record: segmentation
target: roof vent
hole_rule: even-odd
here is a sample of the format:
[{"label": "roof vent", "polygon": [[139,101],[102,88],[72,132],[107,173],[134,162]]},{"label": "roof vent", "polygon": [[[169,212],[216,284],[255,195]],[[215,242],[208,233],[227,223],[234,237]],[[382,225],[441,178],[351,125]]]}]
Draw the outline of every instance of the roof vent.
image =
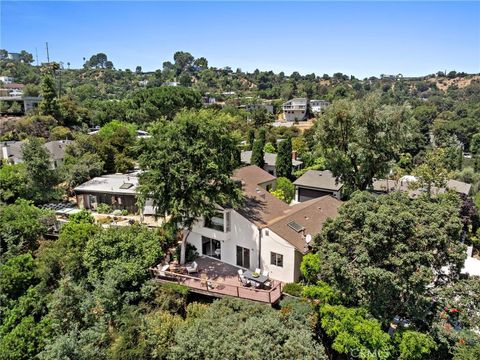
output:
[{"label": "roof vent", "polygon": [[134,185],[131,183],[124,183],[118,188],[126,190],[127,189],[131,188]]}]

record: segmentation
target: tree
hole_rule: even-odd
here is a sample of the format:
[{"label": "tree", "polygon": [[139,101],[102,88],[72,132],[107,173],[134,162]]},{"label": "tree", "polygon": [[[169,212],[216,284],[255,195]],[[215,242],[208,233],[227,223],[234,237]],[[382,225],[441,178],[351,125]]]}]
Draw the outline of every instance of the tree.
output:
[{"label": "tree", "polygon": [[407,145],[412,133],[410,112],[405,106],[387,105],[381,105],[379,95],[369,95],[363,100],[348,101],[344,100],[335,101],[320,118],[316,137],[322,148],[323,155],[327,161],[327,166],[349,190],[359,189],[363,190],[372,184],[373,178],[385,176],[390,168],[390,162],[398,157],[402,152],[403,147]]},{"label": "tree", "polygon": [[480,133],[477,133],[472,136],[470,147],[470,150],[474,158],[474,168],[475,172],[480,172]]},{"label": "tree", "polygon": [[0,257],[7,253],[14,255],[24,252],[37,249],[38,244],[38,240],[46,231],[52,223],[53,216],[50,212],[37,208],[29,202],[23,199],[19,199],[14,204],[10,205],[0,206],[0,222],[2,225],[0,231]]},{"label": "tree", "polygon": [[292,182],[288,179],[283,177],[278,177],[277,180],[276,186],[275,190],[270,191],[272,194],[288,204],[292,201],[295,195],[295,187]]},{"label": "tree", "polygon": [[408,330],[400,334],[399,352],[400,354],[398,358],[400,360],[414,360],[431,359],[430,352],[437,347],[431,336],[427,334],[425,334],[415,331]]},{"label": "tree", "polygon": [[[317,276],[346,295],[345,304],[364,307],[373,315],[386,324],[398,315],[419,323],[425,320],[431,311],[432,299],[430,286],[445,283],[450,283],[458,278],[465,259],[465,246],[460,243],[462,226],[458,213],[458,200],[455,195],[441,196],[434,203],[425,198],[410,199],[407,194],[397,192],[377,197],[368,193],[355,193],[350,200],[339,209],[339,214],[336,218],[325,223],[321,233],[315,240],[314,245],[319,258],[321,269]],[[443,268],[449,268],[449,274],[444,273]]]},{"label": "tree", "polygon": [[26,169],[24,164],[3,164],[0,168],[0,202],[9,203],[13,203],[17,199],[21,197],[25,198],[27,195],[27,176]]},{"label": "tree", "polygon": [[163,117],[170,120],[174,118],[177,112],[185,108],[190,109],[199,109],[203,106],[200,94],[196,91],[189,88],[181,87],[169,87],[160,87],[143,89],[135,93],[131,99],[127,113],[127,118],[135,123],[146,123],[158,120]]},{"label": "tree", "polygon": [[436,190],[445,186],[449,173],[446,167],[446,153],[444,148],[436,148],[427,152],[423,163],[413,170],[413,175],[417,176],[417,181],[411,186],[425,189],[429,198],[432,196],[432,188],[436,187]]},{"label": "tree", "polygon": [[34,271],[34,261],[31,253],[26,253],[8,259],[4,264],[0,264],[0,287],[2,291],[0,295],[0,308],[6,306],[8,307],[14,301],[24,294],[30,286],[34,284],[35,280]]},{"label": "tree", "polygon": [[252,128],[250,128],[248,132],[248,150],[252,150],[255,138],[255,130]]},{"label": "tree", "polygon": [[137,73],[135,74],[141,74],[142,72],[142,67],[140,66],[136,66],[135,72]]},{"label": "tree", "polygon": [[30,194],[30,198],[39,203],[48,201],[58,196],[57,191],[55,188],[58,182],[57,170],[51,169],[50,154],[43,145],[43,142],[37,138],[29,138],[22,146],[23,159],[28,180],[27,187]]},{"label": "tree", "polygon": [[267,142],[264,147],[264,153],[275,153],[276,151],[275,147],[274,146],[271,142]]},{"label": "tree", "polygon": [[264,160],[264,152],[263,147],[264,149],[264,144],[262,140],[258,139],[254,141],[252,152],[251,161],[250,163],[259,167],[263,169],[265,163]]},{"label": "tree", "polygon": [[42,115],[49,115],[55,118],[59,116],[59,109],[57,101],[57,96],[55,88],[55,81],[53,77],[50,73],[46,73],[42,75],[42,80],[40,86],[40,92],[42,99],[39,105],[40,111]]},{"label": "tree", "polygon": [[276,173],[277,177],[291,178],[292,170],[292,142],[290,136],[288,138],[280,142],[278,146],[278,152],[276,160]]},{"label": "tree", "polygon": [[256,108],[250,112],[251,119],[254,127],[257,128],[263,126],[267,124],[273,120],[273,116],[264,108]]},{"label": "tree", "polygon": [[174,58],[175,66],[177,69],[177,75],[184,71],[189,69],[193,63],[194,59],[194,58],[189,52],[177,51],[176,53],[175,51],[173,58]]},{"label": "tree", "polygon": [[257,304],[236,299],[222,299],[215,302],[209,307],[193,318],[187,318],[186,325],[182,327],[176,332],[175,345],[171,348],[172,358],[181,359],[201,358],[206,359],[228,359],[237,357],[255,360],[264,359],[266,354],[277,359],[327,359],[322,345],[314,341],[313,332],[307,324],[296,318],[288,308],[284,311],[279,311]]},{"label": "tree", "polygon": [[152,136],[143,143],[142,150],[139,160],[141,167],[146,171],[140,175],[140,182],[139,191],[142,202],[151,197],[158,216],[171,215],[171,222],[177,226],[181,225],[187,230],[182,242],[181,257],[181,263],[185,263],[186,240],[194,223],[201,217],[208,217],[214,214],[217,206],[237,204],[241,198],[240,191],[231,177],[233,171],[237,165],[238,153],[235,140],[231,137],[226,125],[231,120],[230,116],[207,110],[185,111],[177,115],[173,122],[159,122],[153,125],[151,129]]},{"label": "tree", "polygon": [[333,305],[325,304],[320,308],[321,326],[327,335],[333,339],[332,348],[339,353],[344,354],[356,355],[359,359],[369,359],[388,358],[393,349],[389,335],[382,331],[380,322],[374,319],[370,318],[365,310],[357,308],[349,308],[339,305]]}]

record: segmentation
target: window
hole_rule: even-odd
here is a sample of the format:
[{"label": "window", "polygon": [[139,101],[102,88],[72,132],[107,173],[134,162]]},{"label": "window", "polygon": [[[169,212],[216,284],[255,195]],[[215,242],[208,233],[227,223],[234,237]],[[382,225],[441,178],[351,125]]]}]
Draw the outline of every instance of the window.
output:
[{"label": "window", "polygon": [[246,268],[250,268],[250,249],[239,246],[236,246],[236,254],[237,266],[243,267]]},{"label": "window", "polygon": [[224,219],[223,212],[219,212],[214,216],[210,218],[205,218],[204,227],[205,227],[219,231],[224,231]]},{"label": "window", "polygon": [[213,257],[219,259],[221,259],[221,242],[217,240],[202,236],[202,254],[208,256]]},{"label": "window", "polygon": [[265,229],[265,236],[269,236],[269,230],[267,229]]},{"label": "window", "polygon": [[272,252],[271,253],[271,265],[274,265],[279,267],[283,267],[283,256],[284,255]]},{"label": "window", "polygon": [[228,210],[225,214],[226,226],[225,232],[226,230],[226,232],[230,232],[231,228],[231,212],[229,211]]}]

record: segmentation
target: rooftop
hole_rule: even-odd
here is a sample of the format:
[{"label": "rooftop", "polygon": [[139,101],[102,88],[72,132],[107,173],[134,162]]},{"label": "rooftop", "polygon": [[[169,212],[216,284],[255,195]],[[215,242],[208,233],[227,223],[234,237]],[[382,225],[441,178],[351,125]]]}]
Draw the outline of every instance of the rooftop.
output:
[{"label": "rooftop", "polygon": [[269,225],[269,229],[293,245],[298,250],[303,253],[307,251],[307,246],[306,235],[314,236],[320,232],[324,224],[327,219],[336,217],[338,213],[338,209],[343,202],[331,196],[323,196],[321,197],[291,206],[285,215],[275,220]]},{"label": "rooftop", "polygon": [[255,165],[251,165],[236,170],[233,175],[233,179],[241,180],[242,184],[242,188],[245,198],[245,202],[237,211],[259,227],[267,226],[268,222],[283,215],[290,207],[285,203],[271,194],[264,188],[261,185],[277,178]]},{"label": "rooftop", "polygon": [[[382,179],[374,180],[372,186],[373,191],[378,192],[384,192],[399,191],[408,192],[410,197],[416,197],[425,191],[425,189],[410,189],[408,184],[416,182],[416,178],[409,175],[405,176],[398,180],[394,180]],[[445,188],[440,188],[432,187],[432,193],[444,193],[448,189],[462,194],[469,195],[471,190],[472,185],[471,184],[455,180],[447,180]]]},{"label": "rooftop", "polygon": [[343,184],[337,181],[337,180],[333,175],[331,171],[327,170],[323,171],[313,170],[309,170],[295,181],[294,185],[302,187],[307,187],[319,189],[324,189],[336,191],[340,190],[342,188]]},{"label": "rooftop", "polygon": [[105,175],[100,177],[96,177],[78,186],[74,190],[75,192],[84,193],[109,193],[113,194],[136,195],[136,189],[138,186],[138,177],[134,174],[113,174],[111,175]]}]

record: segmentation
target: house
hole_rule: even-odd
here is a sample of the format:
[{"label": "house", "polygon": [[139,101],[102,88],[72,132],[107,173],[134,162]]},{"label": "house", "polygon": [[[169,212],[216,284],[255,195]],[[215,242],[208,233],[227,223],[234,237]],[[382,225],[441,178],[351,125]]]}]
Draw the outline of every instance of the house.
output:
[{"label": "house", "polygon": [[309,170],[294,182],[295,188],[295,201],[302,203],[309,200],[321,197],[326,195],[330,195],[337,199],[341,199],[342,195],[341,191],[343,186],[329,170],[321,171],[313,170]]},{"label": "house", "polygon": [[[264,153],[264,161],[265,165],[264,165],[263,169],[272,175],[276,177],[276,162],[277,154],[273,153]],[[252,151],[241,151],[241,162],[248,165],[251,164]],[[296,159],[296,153],[292,153],[292,172],[299,170],[303,166],[303,162]]]},{"label": "house", "polygon": [[[52,169],[55,169],[62,165],[65,157],[66,151],[67,146],[74,142],[71,140],[57,140],[55,141],[51,141],[44,144],[45,149],[49,152],[50,156],[51,166]],[[9,141],[1,143],[1,159],[6,161],[11,164],[17,164],[23,162],[23,158],[22,147],[24,143],[23,141]]]},{"label": "house", "polygon": [[326,107],[330,105],[331,104],[327,101],[323,100],[313,100],[313,99],[308,102],[313,113],[319,113],[323,111]]},{"label": "house", "polygon": [[199,220],[193,227],[187,238],[187,242],[194,246],[200,254],[240,268],[252,270],[258,268],[268,272],[270,278],[283,282],[293,282],[298,280],[300,276],[300,265],[304,254],[309,251],[308,244],[312,237],[319,232],[327,218],[335,217],[342,202],[332,197],[326,196],[292,206],[288,205],[268,192],[267,188],[275,186],[276,178],[270,174],[256,166],[252,165],[235,170],[233,177],[241,184],[245,200],[242,206],[235,209],[228,207],[218,207],[217,214],[211,218]]},{"label": "house", "polygon": [[2,84],[12,84],[14,80],[14,78],[9,76],[0,76],[0,81],[4,83]]},{"label": "house", "polygon": [[308,101],[306,98],[295,98],[290,100],[283,104],[283,113],[285,121],[297,121],[306,120],[307,117]]},{"label": "house", "polygon": [[126,210],[132,213],[138,212],[136,193],[136,189],[139,183],[138,178],[135,174],[113,174],[96,177],[74,188],[75,193],[78,206],[87,209],[96,210],[99,204],[107,204],[115,210]]},{"label": "house", "polygon": [[[408,192],[409,197],[414,198],[426,192],[427,190],[423,188],[414,189],[411,185],[417,181],[417,177],[410,175],[406,175],[397,180],[387,179],[378,179],[374,180],[371,189],[372,192],[379,194],[388,193],[394,191]],[[470,195],[472,185],[467,183],[455,180],[448,180],[445,185],[445,187],[438,188],[433,186],[431,189],[432,194],[439,194],[444,193],[448,190],[451,190],[459,194]]]}]

